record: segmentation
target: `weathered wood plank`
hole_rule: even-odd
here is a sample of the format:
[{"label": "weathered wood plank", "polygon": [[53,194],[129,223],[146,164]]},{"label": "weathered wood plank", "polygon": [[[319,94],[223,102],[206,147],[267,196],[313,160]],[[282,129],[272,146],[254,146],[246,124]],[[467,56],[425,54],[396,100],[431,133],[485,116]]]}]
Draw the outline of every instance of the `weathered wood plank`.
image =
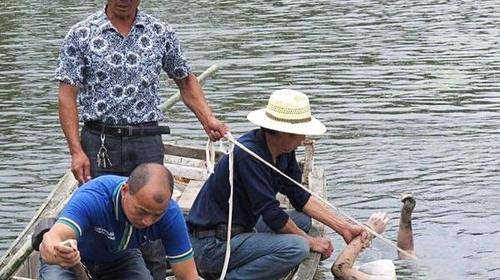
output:
[{"label": "weathered wood plank", "polygon": [[41,206],[32,219],[0,261],[0,279],[7,279],[13,275],[24,262],[29,255],[33,250],[31,246],[30,234],[32,233],[34,227],[40,218],[54,216],[56,216],[66,203],[71,196],[71,193],[77,188],[78,184],[69,169],[51,193],[45,203]]},{"label": "weathered wood plank", "polygon": [[201,189],[202,185],[203,182],[199,181],[194,181],[193,179],[188,185],[185,190],[182,194],[178,201],[179,207],[185,212],[189,212],[198,194]]},{"label": "weathered wood plank", "polygon": [[206,169],[207,165],[205,160],[195,159],[166,154],[164,157],[164,163],[167,164],[173,164],[180,165],[188,167],[192,167]]},{"label": "weathered wood plank", "polygon": [[[165,154],[182,157],[202,160],[206,160],[206,154],[205,149],[200,148],[198,147],[186,146],[174,144],[164,144],[165,150]],[[215,158],[216,162],[224,155],[223,153],[219,151],[215,151]]]},{"label": "weathered wood plank", "polygon": [[280,203],[280,207],[283,208],[290,208],[291,206],[291,205],[288,198],[284,195],[280,193],[278,193],[276,197],[277,199]]},{"label": "weathered wood plank", "polygon": [[[320,261],[321,256],[319,253],[311,252],[309,256],[300,264],[297,270],[291,280],[312,280],[314,276],[316,270]],[[310,188],[312,191],[324,197],[325,197],[326,193],[326,189],[325,178],[324,173],[322,169],[313,167],[308,179]],[[315,236],[324,235],[324,225],[317,221],[313,219],[313,226],[309,234]]]},{"label": "weathered wood plank", "polygon": [[192,180],[205,181],[208,176],[207,170],[205,169],[193,167],[188,167],[180,165],[167,163],[165,165],[175,177],[180,177]]}]

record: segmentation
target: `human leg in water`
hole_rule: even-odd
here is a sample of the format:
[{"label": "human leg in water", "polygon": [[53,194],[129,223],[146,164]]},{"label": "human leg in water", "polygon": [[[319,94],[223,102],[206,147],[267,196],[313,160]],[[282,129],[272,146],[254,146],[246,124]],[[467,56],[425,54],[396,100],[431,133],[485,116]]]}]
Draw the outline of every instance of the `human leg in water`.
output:
[{"label": "human leg in water", "polygon": [[[397,243],[397,246],[412,255],[415,255],[413,239],[412,224],[412,213],[415,206],[416,202],[412,195],[413,194],[402,194],[401,200],[403,204],[401,210]],[[400,259],[414,259],[417,257],[411,257],[398,251],[398,255]]]}]

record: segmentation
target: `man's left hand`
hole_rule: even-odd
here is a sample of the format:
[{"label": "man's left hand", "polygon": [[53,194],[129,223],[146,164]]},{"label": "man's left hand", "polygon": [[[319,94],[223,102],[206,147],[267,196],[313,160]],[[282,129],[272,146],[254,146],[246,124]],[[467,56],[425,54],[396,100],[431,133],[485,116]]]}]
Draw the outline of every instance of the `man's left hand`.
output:
[{"label": "man's left hand", "polygon": [[215,117],[211,117],[207,122],[203,124],[203,127],[205,131],[209,137],[212,141],[217,141],[223,137],[229,130],[227,126],[216,118]]},{"label": "man's left hand", "polygon": [[352,225],[346,230],[342,233],[343,238],[346,243],[349,244],[353,239],[359,235],[361,235],[361,237],[362,241],[366,241],[368,238],[368,233],[360,226],[356,225]]}]

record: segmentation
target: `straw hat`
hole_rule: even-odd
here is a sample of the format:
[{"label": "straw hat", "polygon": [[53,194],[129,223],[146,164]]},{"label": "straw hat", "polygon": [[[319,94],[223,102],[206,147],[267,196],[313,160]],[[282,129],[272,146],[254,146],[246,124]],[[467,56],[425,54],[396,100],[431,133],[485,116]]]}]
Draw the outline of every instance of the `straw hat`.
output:
[{"label": "straw hat", "polygon": [[322,123],[311,115],[311,113],[308,96],[298,91],[287,89],[274,91],[271,95],[266,108],[253,111],[247,115],[247,119],[251,122],[259,126],[273,130],[300,135],[320,135],[325,133],[326,129]]}]

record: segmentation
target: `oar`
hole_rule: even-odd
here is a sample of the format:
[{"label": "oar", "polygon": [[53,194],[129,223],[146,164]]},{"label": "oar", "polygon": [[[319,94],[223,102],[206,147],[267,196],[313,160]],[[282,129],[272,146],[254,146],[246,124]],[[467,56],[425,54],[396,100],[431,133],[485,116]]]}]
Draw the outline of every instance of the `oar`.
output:
[{"label": "oar", "polygon": [[[165,112],[169,109],[177,102],[181,99],[180,91],[175,94],[167,99],[167,101],[159,106],[160,109],[164,112]],[[219,68],[220,67],[216,64],[215,64],[211,66],[200,75],[197,78],[200,84],[203,85],[204,81],[208,78],[214,75],[215,73]]]}]

